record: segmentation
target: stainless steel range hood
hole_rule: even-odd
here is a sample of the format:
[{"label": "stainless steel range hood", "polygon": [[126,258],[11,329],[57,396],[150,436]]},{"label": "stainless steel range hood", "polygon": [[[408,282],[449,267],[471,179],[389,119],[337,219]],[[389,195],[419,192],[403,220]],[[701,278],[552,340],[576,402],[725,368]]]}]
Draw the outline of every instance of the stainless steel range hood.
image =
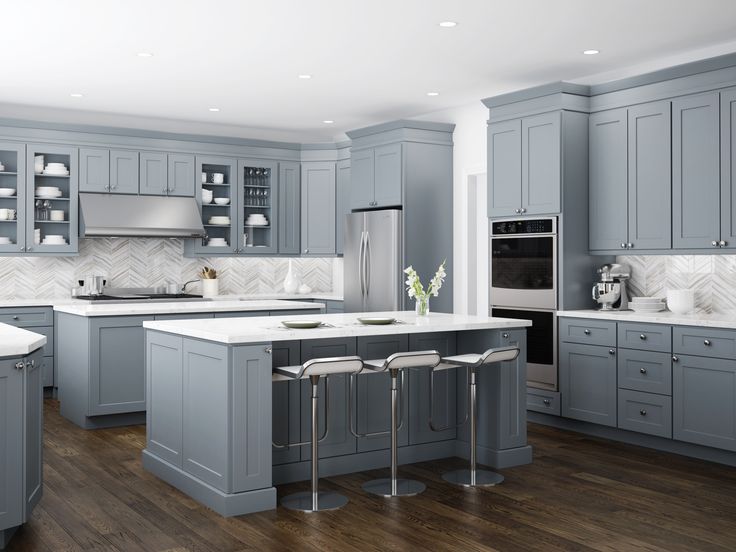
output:
[{"label": "stainless steel range hood", "polygon": [[180,197],[145,196],[79,193],[80,209],[80,237],[203,237],[205,233],[199,209],[194,198]]}]

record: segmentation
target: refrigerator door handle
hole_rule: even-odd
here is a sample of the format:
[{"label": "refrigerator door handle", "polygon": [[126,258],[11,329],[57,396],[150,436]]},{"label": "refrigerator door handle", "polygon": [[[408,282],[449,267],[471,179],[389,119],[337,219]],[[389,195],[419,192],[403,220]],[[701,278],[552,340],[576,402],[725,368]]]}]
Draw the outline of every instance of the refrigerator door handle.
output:
[{"label": "refrigerator door handle", "polygon": [[362,230],[361,234],[359,250],[358,255],[358,270],[361,295],[363,298],[365,295],[364,268],[365,239],[366,232]]},{"label": "refrigerator door handle", "polygon": [[365,295],[368,296],[370,292],[370,284],[371,268],[370,259],[371,255],[370,238],[370,233],[366,231],[365,236],[365,253],[364,255],[365,259],[364,263],[365,269]]}]

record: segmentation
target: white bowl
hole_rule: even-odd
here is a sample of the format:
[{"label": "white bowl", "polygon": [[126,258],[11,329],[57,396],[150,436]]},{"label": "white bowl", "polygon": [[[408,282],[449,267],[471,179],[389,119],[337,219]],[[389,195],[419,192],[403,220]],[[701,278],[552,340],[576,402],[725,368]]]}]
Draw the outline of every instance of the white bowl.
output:
[{"label": "white bowl", "polygon": [[7,197],[14,196],[16,192],[16,190],[12,188],[0,188],[0,197]]},{"label": "white bowl", "polygon": [[230,202],[230,198],[214,198],[214,200],[215,204],[220,205],[228,205]]},{"label": "white bowl", "polygon": [[672,289],[667,291],[667,308],[671,311],[677,314],[687,314],[693,311],[695,307],[695,295],[694,290],[686,289]]}]

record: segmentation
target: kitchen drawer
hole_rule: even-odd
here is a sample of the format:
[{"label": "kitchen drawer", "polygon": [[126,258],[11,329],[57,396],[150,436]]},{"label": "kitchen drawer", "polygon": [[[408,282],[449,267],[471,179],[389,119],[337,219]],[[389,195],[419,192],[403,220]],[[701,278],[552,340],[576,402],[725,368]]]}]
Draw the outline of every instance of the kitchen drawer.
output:
[{"label": "kitchen drawer", "polygon": [[598,320],[592,319],[570,318],[559,318],[559,333],[561,341],[567,342],[614,347],[616,346],[616,322]]},{"label": "kitchen drawer", "polygon": [[684,354],[729,359],[736,359],[736,331],[719,329],[676,326],[673,331],[673,353],[678,354]]},{"label": "kitchen drawer", "polygon": [[42,369],[42,373],[43,387],[50,387],[54,386],[54,357],[50,356],[45,356],[41,358],[43,363]]},{"label": "kitchen drawer", "polygon": [[672,439],[672,397],[621,389],[618,395],[618,428]]},{"label": "kitchen drawer", "polygon": [[672,355],[669,353],[623,349],[619,349],[617,362],[618,384],[619,389],[627,389],[636,391],[666,395],[672,395]]},{"label": "kitchen drawer", "polygon": [[671,326],[659,324],[625,323],[618,323],[618,347],[650,351],[656,351],[668,353],[672,350],[672,339]]},{"label": "kitchen drawer", "polygon": [[0,309],[0,323],[4,323],[20,327],[53,326],[53,309],[44,307],[30,307],[28,308],[6,308]]},{"label": "kitchen drawer", "polygon": [[529,410],[560,416],[561,412],[560,399],[559,392],[547,391],[537,389],[527,388],[527,410]]}]

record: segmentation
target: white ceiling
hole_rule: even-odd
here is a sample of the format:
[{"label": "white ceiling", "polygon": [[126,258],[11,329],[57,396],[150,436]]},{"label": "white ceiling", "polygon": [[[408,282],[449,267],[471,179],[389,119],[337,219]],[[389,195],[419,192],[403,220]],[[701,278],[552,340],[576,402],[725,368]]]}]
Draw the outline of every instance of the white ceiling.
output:
[{"label": "white ceiling", "polygon": [[[499,93],[558,80],[594,82],[736,50],[736,0],[205,0],[8,0],[0,7],[0,116],[102,124],[311,142],[337,139],[345,130],[465,104]],[[437,26],[443,19],[459,22],[450,30]],[[599,56],[583,56],[582,49],[600,49]],[[309,81],[296,78],[302,72],[314,75]],[[138,58],[138,52],[153,52],[152,58]],[[427,97],[428,90],[441,92],[438,97]],[[221,108],[217,114],[207,110],[212,105]],[[83,93],[83,98],[71,98],[70,93]],[[335,120],[334,126],[321,123],[325,119]]]}]

